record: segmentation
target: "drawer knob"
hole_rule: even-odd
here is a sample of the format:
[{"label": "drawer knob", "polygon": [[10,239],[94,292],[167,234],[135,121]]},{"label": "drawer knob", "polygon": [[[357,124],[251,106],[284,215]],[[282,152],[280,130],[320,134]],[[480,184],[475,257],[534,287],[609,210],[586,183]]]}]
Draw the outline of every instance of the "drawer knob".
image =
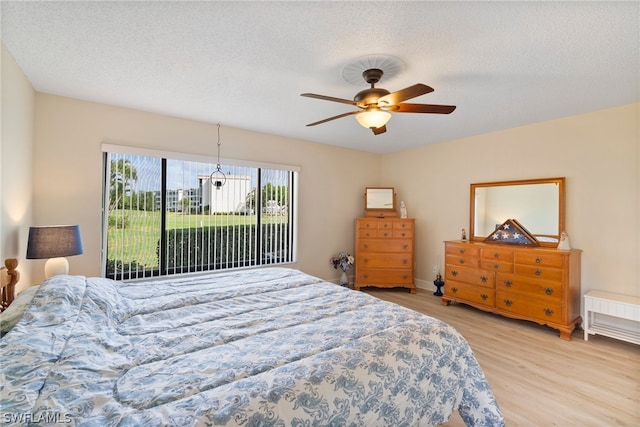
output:
[{"label": "drawer knob", "polygon": [[538,269],[536,269],[536,271],[534,273],[535,275],[540,276],[542,274],[542,270]]},{"label": "drawer knob", "polygon": [[510,307],[513,303],[513,301],[508,299],[505,299],[504,302],[507,307]]},{"label": "drawer knob", "polygon": [[452,270],[451,274],[453,275],[451,276],[455,276],[454,277],[458,275],[458,272],[456,270]]},{"label": "drawer knob", "polygon": [[460,260],[460,264],[464,264],[465,262],[465,261],[462,257]]},{"label": "drawer knob", "polygon": [[464,254],[465,253],[465,249],[461,249],[463,248],[459,249],[460,254]]},{"label": "drawer knob", "polygon": [[488,295],[483,293],[483,294],[480,295],[481,299],[484,301],[486,301],[488,299]]},{"label": "drawer knob", "polygon": [[407,259],[403,259],[402,261],[403,265],[407,265],[408,264],[408,260]]},{"label": "drawer knob", "polygon": [[370,237],[370,233],[366,232],[368,233],[365,233],[366,237]]},{"label": "drawer knob", "polygon": [[552,295],[554,293],[554,289],[552,288],[547,287],[542,289],[544,290],[544,291],[546,295]]},{"label": "drawer knob", "polygon": [[408,244],[404,244],[403,249],[405,249],[405,250],[409,248],[409,245]]},{"label": "drawer knob", "polygon": [[493,265],[493,268],[497,270],[498,268],[499,270],[499,263],[498,265],[497,263]]},{"label": "drawer knob", "polygon": [[369,245],[368,244],[364,244],[364,248],[367,249],[369,248]]},{"label": "drawer knob", "polygon": [[368,259],[366,257],[364,260],[364,263],[368,263]]},{"label": "drawer knob", "polygon": [[404,233],[401,233],[401,237],[406,237],[406,233],[402,232]]},{"label": "drawer knob", "polygon": [[454,287],[451,289],[453,293],[457,293],[458,290],[457,287]]},{"label": "drawer knob", "polygon": [[364,274],[363,277],[366,279],[368,279],[368,274]]},{"label": "drawer knob", "polygon": [[383,232],[383,236],[386,237],[389,235],[385,232],[384,234]]},{"label": "drawer knob", "polygon": [[535,262],[537,263],[541,263],[542,261],[543,260],[539,257],[536,257]]},{"label": "drawer knob", "polygon": [[543,310],[546,316],[552,316],[554,312],[554,310],[548,308],[546,308],[544,309]]},{"label": "drawer knob", "polygon": [[511,287],[513,284],[514,283],[510,280],[505,280],[504,283],[506,287]]},{"label": "drawer knob", "polygon": [[486,283],[488,279],[486,276],[481,276],[480,279],[483,283]]},{"label": "drawer knob", "polygon": [[496,253],[493,254],[494,258],[499,258],[500,254],[496,252]]}]

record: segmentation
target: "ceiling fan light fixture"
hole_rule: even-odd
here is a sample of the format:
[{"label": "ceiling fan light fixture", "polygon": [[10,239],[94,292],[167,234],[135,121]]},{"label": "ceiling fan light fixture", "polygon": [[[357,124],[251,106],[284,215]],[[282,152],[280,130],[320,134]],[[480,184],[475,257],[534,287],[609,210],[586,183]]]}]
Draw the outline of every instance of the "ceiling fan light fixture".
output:
[{"label": "ceiling fan light fixture", "polygon": [[379,128],[385,126],[391,117],[391,113],[377,109],[368,109],[370,110],[359,112],[361,113],[356,114],[356,118],[360,125],[368,129],[373,128]]},{"label": "ceiling fan light fixture", "polygon": [[[416,113],[449,114],[455,110],[457,106],[446,105],[404,103],[405,101],[433,92],[434,89],[422,83],[418,83],[393,92],[375,86],[385,73],[382,67],[375,67],[371,66],[361,73],[362,78],[370,87],[358,92],[352,100],[304,92],[301,96],[346,104],[358,107],[360,110],[351,111],[308,124],[306,126],[313,126],[351,115],[355,115],[360,125],[373,131],[375,136],[386,132],[386,124],[391,118],[389,111],[396,113]],[[349,70],[354,71],[350,66]]]}]

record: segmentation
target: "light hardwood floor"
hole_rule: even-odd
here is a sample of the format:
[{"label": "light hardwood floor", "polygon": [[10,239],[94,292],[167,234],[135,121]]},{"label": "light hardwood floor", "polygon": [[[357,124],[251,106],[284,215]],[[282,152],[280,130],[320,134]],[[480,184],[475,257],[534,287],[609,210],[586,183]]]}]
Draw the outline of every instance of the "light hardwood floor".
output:
[{"label": "light hardwood floor", "polygon": [[[440,319],[455,327],[469,342],[484,372],[505,417],[507,427],[526,426],[602,427],[611,426],[640,426],[640,346],[600,336],[592,336],[584,342],[582,329],[574,331],[571,341],[561,340],[556,330],[526,321],[510,319],[481,311],[462,304],[441,305],[440,299],[430,291],[419,289],[416,294],[409,294],[406,289],[385,289],[365,288],[364,292]],[[457,413],[443,426],[452,427],[465,426],[462,420]]]}]

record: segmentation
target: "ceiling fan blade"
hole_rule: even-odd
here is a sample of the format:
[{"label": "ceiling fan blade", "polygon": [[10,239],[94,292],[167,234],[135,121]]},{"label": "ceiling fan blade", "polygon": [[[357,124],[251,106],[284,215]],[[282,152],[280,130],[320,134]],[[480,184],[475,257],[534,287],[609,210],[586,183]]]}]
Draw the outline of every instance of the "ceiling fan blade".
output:
[{"label": "ceiling fan blade", "polygon": [[324,100],[342,103],[352,105],[356,105],[356,101],[350,100],[322,95],[310,93],[304,93],[300,96],[314,98]]},{"label": "ceiling fan blade", "polygon": [[322,120],[305,125],[307,126],[313,126],[344,117],[362,112],[358,110],[359,111],[353,111],[345,113],[335,116]]},{"label": "ceiling fan blade", "polygon": [[383,96],[378,99],[378,105],[383,108],[386,105],[396,105],[403,101],[423,95],[434,91],[434,89],[424,84],[419,83],[414,85],[413,85],[395,92]]},{"label": "ceiling fan blade", "polygon": [[423,104],[400,103],[396,107],[398,108],[390,108],[389,110],[394,112],[409,113],[426,113],[445,114],[449,114],[455,110],[457,106],[447,105]]},{"label": "ceiling fan blade", "polygon": [[373,130],[374,135],[378,135],[386,132],[386,125],[383,125],[383,126],[376,128],[371,128],[372,132]]}]

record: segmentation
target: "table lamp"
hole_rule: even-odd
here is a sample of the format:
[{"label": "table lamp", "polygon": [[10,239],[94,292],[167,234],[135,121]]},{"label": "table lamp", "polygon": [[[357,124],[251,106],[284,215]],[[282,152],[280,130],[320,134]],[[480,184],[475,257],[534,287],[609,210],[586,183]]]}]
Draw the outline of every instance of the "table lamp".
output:
[{"label": "table lamp", "polygon": [[77,225],[68,225],[64,226],[54,226],[30,227],[27,248],[27,259],[48,259],[45,265],[45,277],[48,278],[55,275],[66,275],[69,271],[69,264],[65,257],[70,256],[78,255],[83,253],[83,249],[79,226]]}]

